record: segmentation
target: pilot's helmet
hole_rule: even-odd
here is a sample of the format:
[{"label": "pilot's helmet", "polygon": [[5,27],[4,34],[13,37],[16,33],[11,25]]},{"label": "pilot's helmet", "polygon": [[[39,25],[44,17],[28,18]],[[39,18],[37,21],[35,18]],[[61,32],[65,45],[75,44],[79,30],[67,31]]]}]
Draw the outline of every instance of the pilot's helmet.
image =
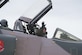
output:
[{"label": "pilot's helmet", "polygon": [[3,19],[0,21],[1,26],[6,27],[8,27],[8,23],[7,20]]},{"label": "pilot's helmet", "polygon": [[43,21],[42,24],[43,28],[45,25],[45,23]]},{"label": "pilot's helmet", "polygon": [[42,22],[42,25],[44,25],[44,22]]}]

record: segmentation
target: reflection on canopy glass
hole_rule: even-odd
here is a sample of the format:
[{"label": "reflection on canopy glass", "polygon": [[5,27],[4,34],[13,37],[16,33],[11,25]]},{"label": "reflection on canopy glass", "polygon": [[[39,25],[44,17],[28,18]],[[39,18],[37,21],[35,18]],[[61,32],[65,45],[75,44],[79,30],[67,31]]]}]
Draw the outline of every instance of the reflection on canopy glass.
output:
[{"label": "reflection on canopy glass", "polygon": [[31,4],[33,5],[31,6],[27,9],[28,10],[24,12],[26,13],[23,14],[24,17],[33,18],[41,11],[42,11],[42,9],[46,7],[49,3],[47,0],[36,0],[35,3]]},{"label": "reflection on canopy glass", "polygon": [[76,37],[69,33],[68,33],[61,29],[57,28],[55,34],[53,38],[56,38],[65,40],[69,40],[76,41],[80,40],[80,39]]}]

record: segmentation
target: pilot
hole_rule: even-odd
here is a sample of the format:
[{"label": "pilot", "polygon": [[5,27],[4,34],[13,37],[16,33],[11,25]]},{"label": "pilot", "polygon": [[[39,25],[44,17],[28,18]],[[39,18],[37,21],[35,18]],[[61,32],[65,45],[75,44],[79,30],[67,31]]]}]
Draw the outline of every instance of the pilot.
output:
[{"label": "pilot", "polygon": [[8,27],[8,23],[7,20],[3,19],[0,21],[1,25],[1,26],[6,27]]},{"label": "pilot", "polygon": [[47,30],[45,26],[44,22],[42,22],[42,27],[37,31],[36,35],[43,37],[46,37],[47,39],[47,31],[45,30]]},{"label": "pilot", "polygon": [[0,21],[1,27],[0,28],[10,30],[12,29],[8,28],[8,24],[7,20],[3,19]]}]

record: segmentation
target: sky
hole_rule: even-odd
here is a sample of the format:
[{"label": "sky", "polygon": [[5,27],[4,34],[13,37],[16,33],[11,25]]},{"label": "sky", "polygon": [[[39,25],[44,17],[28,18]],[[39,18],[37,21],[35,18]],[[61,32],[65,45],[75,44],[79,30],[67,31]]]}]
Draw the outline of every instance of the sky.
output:
[{"label": "sky", "polygon": [[[40,26],[42,21],[44,21],[46,24],[47,29],[48,33],[48,37],[51,38],[52,38],[54,33],[56,29],[56,28],[60,28],[72,34],[77,37],[82,39],[82,24],[81,26],[82,20],[82,0],[52,0],[53,6],[53,8],[38,22],[38,23]],[[0,9],[0,20],[3,19],[9,20],[8,21],[9,27],[12,28],[13,28],[14,23],[19,17],[23,16],[27,17],[32,18],[41,10],[42,10],[42,8],[46,6],[48,3],[46,0],[9,0],[9,1],[6,5],[1,8]]]}]

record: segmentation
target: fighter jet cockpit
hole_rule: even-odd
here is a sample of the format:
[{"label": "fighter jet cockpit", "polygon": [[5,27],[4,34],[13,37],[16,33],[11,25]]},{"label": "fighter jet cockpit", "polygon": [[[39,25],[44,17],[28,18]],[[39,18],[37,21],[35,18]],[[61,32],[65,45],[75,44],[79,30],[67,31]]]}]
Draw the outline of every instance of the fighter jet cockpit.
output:
[{"label": "fighter jet cockpit", "polygon": [[[17,18],[15,19],[14,18],[12,20],[13,23],[11,25],[13,25],[12,29],[14,31],[24,32],[24,33],[35,34],[36,31],[37,31],[37,29],[40,29],[40,26],[37,23],[48,11],[51,10],[52,7],[52,3],[51,0],[44,0],[44,3],[43,0],[40,0],[40,1],[36,0],[35,1],[31,1],[32,4],[31,5],[29,5],[30,7],[27,9],[26,7],[24,11],[22,10],[24,8],[20,9],[20,12],[19,13],[21,13],[21,11],[23,11],[22,13],[23,13],[22,15],[19,16],[17,13],[18,16],[17,17],[18,17],[18,19]],[[1,0],[1,4],[0,5],[2,5],[2,3],[4,3],[4,5],[3,6],[1,6],[1,9],[4,9],[5,4],[8,4],[9,5],[9,2],[11,2],[12,3],[13,1],[10,0],[10,1],[9,0],[6,3],[4,3],[5,1]],[[5,17],[5,14],[3,18],[5,17],[6,19],[11,19],[9,17],[11,17],[11,16],[8,17],[8,16]],[[11,11],[10,10],[13,10],[14,8],[13,9],[10,9],[8,10],[9,11],[8,13],[10,12],[11,14],[14,14],[13,12],[11,13]],[[18,12],[17,10],[15,14]],[[8,7],[11,8],[11,7]],[[7,9],[6,12],[7,12]],[[9,23],[10,26],[10,23]],[[36,5],[36,4],[38,4]],[[37,8],[35,9],[35,8]],[[8,2],[9,1],[9,2]],[[30,1],[29,2],[30,2]],[[20,5],[20,4],[19,4]],[[24,5],[24,4],[23,4]],[[7,6],[7,5],[6,5]],[[25,5],[26,6],[26,5]],[[3,12],[2,12],[3,13]]]},{"label": "fighter jet cockpit", "polygon": [[[15,21],[13,30],[16,31],[24,32],[25,33],[30,34],[29,31],[30,31],[28,25],[29,23],[32,19],[25,17],[20,17],[19,19]],[[35,32],[37,28],[38,29],[41,27],[37,24],[35,24],[34,28]]]},{"label": "fighter jet cockpit", "polygon": [[[39,36],[43,36],[43,34],[45,35],[46,34],[48,33],[46,31],[45,23],[43,22],[43,24],[40,26],[37,23],[49,11],[50,11],[52,7],[52,2],[49,0],[43,2],[42,1],[39,1],[39,2],[42,2],[42,3],[36,3],[39,4],[37,6],[35,5],[33,7],[31,7],[30,11],[27,10],[23,15],[23,16],[20,17],[19,19],[17,19],[14,24],[14,27],[13,30],[15,30],[15,31],[20,31],[25,33],[28,33],[28,34],[39,35]],[[43,33],[43,34],[39,34],[39,33]],[[43,30],[44,30],[44,33],[43,33]],[[37,10],[35,8],[37,8]],[[28,19],[27,17],[29,17]],[[43,5],[45,5],[43,6]],[[31,18],[33,18],[31,19]],[[46,33],[44,34],[44,33]],[[46,4],[45,4],[46,3]],[[28,11],[28,12],[27,11]]]}]

